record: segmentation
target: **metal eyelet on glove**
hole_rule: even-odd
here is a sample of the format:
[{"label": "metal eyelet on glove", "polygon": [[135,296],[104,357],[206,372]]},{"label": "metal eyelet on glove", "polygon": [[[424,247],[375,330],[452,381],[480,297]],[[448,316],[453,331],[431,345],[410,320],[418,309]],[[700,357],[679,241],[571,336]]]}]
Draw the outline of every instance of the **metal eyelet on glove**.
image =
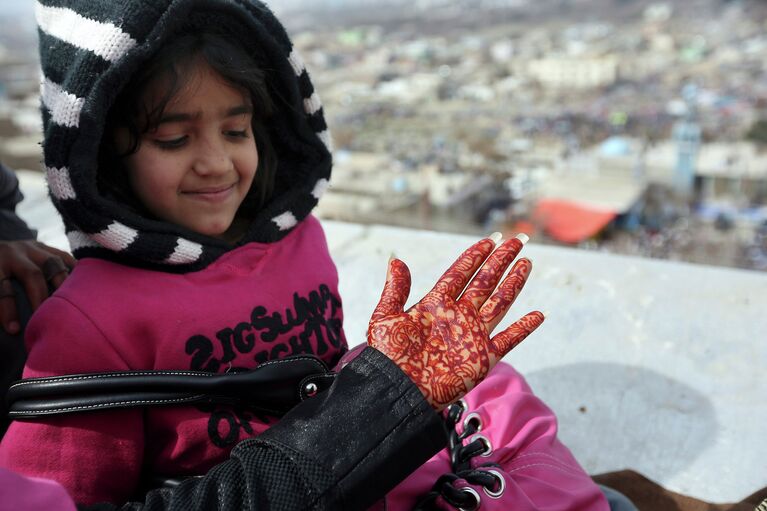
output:
[{"label": "metal eyelet on glove", "polygon": [[475,503],[467,507],[468,506],[459,507],[458,510],[461,511],[477,511],[480,507],[481,503],[481,499],[479,494],[473,488],[469,487],[463,487],[458,490],[460,491],[468,495],[469,495],[475,499]]},{"label": "metal eyelet on glove", "polygon": [[493,448],[491,443],[489,439],[485,436],[481,434],[476,434],[471,437],[470,443],[477,440],[481,441],[484,446],[484,450],[479,455],[483,457],[489,457],[493,452]]},{"label": "metal eyelet on glove", "polygon": [[[476,456],[488,457],[494,452],[490,440],[479,432],[483,427],[482,417],[476,412],[468,413],[463,421],[461,419],[468,411],[466,403],[462,400],[448,407],[445,417],[448,433],[448,447],[452,471],[444,474],[438,478],[430,492],[422,496],[415,508],[415,511],[431,511],[437,509],[437,500],[440,496],[443,501],[451,505],[457,510],[475,511],[479,509],[481,500],[478,492],[470,487],[456,487],[453,485],[462,479],[472,485],[481,486],[486,494],[492,498],[499,498],[505,490],[505,483],[498,464],[489,461],[473,468],[471,461]],[[460,422],[463,426],[463,431],[459,434],[456,427]],[[489,470],[495,468],[499,470]]]},{"label": "metal eyelet on glove", "polygon": [[485,470],[497,480],[498,484],[498,489],[495,491],[489,489],[485,486],[483,486],[483,490],[485,494],[489,497],[493,499],[497,499],[501,497],[504,493],[506,484],[505,480],[500,472],[490,469]]},{"label": "metal eyelet on glove", "polygon": [[469,427],[469,425],[473,424],[476,432],[481,432],[483,424],[481,417],[477,412],[472,412],[466,416],[463,422],[463,428],[465,432]]}]

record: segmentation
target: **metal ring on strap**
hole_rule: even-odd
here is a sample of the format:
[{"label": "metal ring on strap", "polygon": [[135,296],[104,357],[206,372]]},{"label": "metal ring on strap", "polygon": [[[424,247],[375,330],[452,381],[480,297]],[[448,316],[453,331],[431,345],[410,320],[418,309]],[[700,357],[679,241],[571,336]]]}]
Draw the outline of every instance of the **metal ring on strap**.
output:
[{"label": "metal ring on strap", "polygon": [[489,497],[495,499],[500,498],[503,494],[505,490],[506,485],[505,480],[500,472],[492,469],[484,470],[492,475],[498,482],[498,490],[494,491],[488,489],[487,487],[483,486],[484,493]]},{"label": "metal ring on strap", "polygon": [[484,445],[485,449],[479,456],[485,457],[489,457],[493,452],[493,448],[491,443],[489,439],[485,436],[481,434],[476,434],[471,437],[470,442],[472,442],[476,440],[480,440]]},{"label": "metal ring on strap", "polygon": [[473,412],[467,415],[463,421],[463,426],[465,432],[471,422],[475,423],[476,433],[481,432],[483,425],[481,417],[477,412]]},{"label": "metal ring on strap", "polygon": [[458,507],[459,511],[477,511],[480,507],[481,503],[481,499],[479,494],[473,488],[469,487],[463,487],[458,490],[462,492],[472,496],[475,500],[475,504],[474,504],[469,507]]}]

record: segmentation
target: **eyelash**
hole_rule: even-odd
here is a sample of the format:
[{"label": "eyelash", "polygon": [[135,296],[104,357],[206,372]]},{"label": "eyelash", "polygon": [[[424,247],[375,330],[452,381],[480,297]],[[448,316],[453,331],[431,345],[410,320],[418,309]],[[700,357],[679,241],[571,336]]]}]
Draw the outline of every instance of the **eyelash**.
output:
[{"label": "eyelash", "polygon": [[182,148],[189,136],[184,136],[177,139],[169,140],[155,140],[154,143],[160,148],[166,150],[172,150]]},{"label": "eyelash", "polygon": [[[189,137],[186,136],[171,140],[155,140],[154,143],[160,148],[166,150],[173,150],[182,148],[185,144]],[[237,139],[245,139],[249,138],[248,130],[235,131],[237,130],[229,130],[224,132],[225,136]]]}]

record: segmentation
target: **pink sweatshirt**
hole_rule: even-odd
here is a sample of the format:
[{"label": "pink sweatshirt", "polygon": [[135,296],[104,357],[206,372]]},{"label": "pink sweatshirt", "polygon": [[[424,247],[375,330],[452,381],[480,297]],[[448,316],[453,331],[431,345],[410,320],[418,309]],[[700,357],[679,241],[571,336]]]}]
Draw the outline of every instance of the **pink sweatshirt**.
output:
[{"label": "pink sweatshirt", "polygon": [[52,511],[76,511],[76,507],[63,488],[54,481],[36,478],[25,477],[7,470],[0,468],[0,511],[35,511],[39,510]]},{"label": "pink sweatshirt", "polygon": [[[203,270],[181,275],[133,268],[98,259],[83,259],[63,286],[34,315],[27,329],[28,360],[23,377],[145,369],[201,370],[225,373],[229,368],[253,368],[262,362],[309,351],[333,365],[345,348],[337,273],[319,222],[311,215],[281,241],[269,244],[251,243],[229,252]],[[177,407],[94,412],[59,417],[33,422],[14,422],[0,444],[0,465],[22,474],[59,481],[77,502],[124,501],[135,495],[142,471],[167,476],[198,475],[227,458],[230,450],[238,441],[261,433],[275,420],[225,406],[205,407]]]}]

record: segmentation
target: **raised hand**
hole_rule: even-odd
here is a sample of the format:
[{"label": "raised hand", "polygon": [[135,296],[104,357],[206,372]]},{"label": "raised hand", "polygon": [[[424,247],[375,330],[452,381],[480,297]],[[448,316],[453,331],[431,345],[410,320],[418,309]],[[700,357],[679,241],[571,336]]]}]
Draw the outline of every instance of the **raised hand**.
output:
[{"label": "raised hand", "polygon": [[545,317],[539,312],[529,313],[492,338],[488,336],[503,318],[525,284],[532,268],[532,262],[523,258],[516,262],[502,283],[497,285],[505,271],[521,250],[527,238],[524,234],[507,241],[495,249],[499,234],[478,242],[463,253],[422,300],[406,311],[404,307],[410,291],[411,281],[410,273],[405,263],[397,259],[390,260],[386,282],[380,301],[373,314],[368,329],[368,344],[387,355],[415,382],[431,405],[437,410],[441,410],[464,395],[483,379],[494,365],[541,324]]}]

